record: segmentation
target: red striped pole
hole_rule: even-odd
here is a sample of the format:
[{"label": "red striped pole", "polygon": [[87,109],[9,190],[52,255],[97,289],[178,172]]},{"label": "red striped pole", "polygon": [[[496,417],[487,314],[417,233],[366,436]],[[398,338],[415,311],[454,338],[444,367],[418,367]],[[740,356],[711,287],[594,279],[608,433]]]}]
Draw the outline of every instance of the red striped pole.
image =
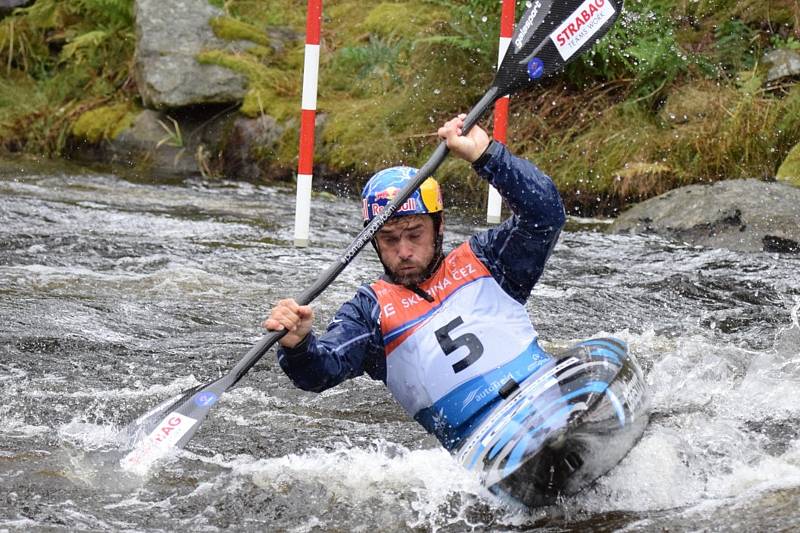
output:
[{"label": "red striped pole", "polygon": [[304,65],[299,150],[299,161],[298,165],[294,240],[295,246],[307,246],[309,242],[310,212],[313,166],[315,123],[317,100],[320,37],[322,10],[322,0],[307,0],[306,39],[304,58]]},{"label": "red striped pole", "polygon": [[[510,44],[514,28],[515,12],[515,0],[503,0],[502,4],[498,60],[498,68]],[[509,101],[507,94],[495,103],[493,135],[494,139],[504,143],[507,143],[507,132]],[[496,189],[490,185],[487,212],[487,223],[499,223],[501,219],[502,198]]]}]

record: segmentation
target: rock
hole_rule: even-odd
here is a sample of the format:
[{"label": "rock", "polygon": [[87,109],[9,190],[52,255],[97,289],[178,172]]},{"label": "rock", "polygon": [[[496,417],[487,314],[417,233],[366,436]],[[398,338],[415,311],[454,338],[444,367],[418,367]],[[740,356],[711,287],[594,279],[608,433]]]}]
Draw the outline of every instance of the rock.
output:
[{"label": "rock", "polygon": [[268,40],[273,51],[277,55],[283,55],[286,51],[288,46],[302,40],[305,36],[287,27],[270,26],[265,29]]},{"label": "rock", "polygon": [[767,75],[767,82],[771,82],[781,78],[795,76],[800,74],[800,54],[796,51],[785,49],[775,49],[765,54],[762,61],[770,65]]},{"label": "rock", "polygon": [[235,52],[244,50],[252,44],[241,41],[232,43],[216,38],[209,23],[212,18],[224,15],[221,10],[209,4],[207,0],[135,0],[136,32],[137,37],[134,74],[144,106],[156,109],[173,108],[200,104],[237,102],[243,99],[247,86],[246,78],[242,75],[217,65],[201,65],[195,58],[202,51],[217,49]]},{"label": "rock", "polygon": [[[296,160],[293,167],[287,167],[285,161],[281,161],[278,152],[281,139],[285,134],[291,135],[292,143],[297,142],[298,117],[293,117],[281,122],[269,115],[264,114],[256,118],[240,117],[233,122],[222,149],[222,165],[225,177],[229,179],[253,181],[274,180],[289,180],[296,174]],[[328,117],[326,113],[317,113],[315,120],[315,138],[319,139]],[[318,163],[314,168],[314,172],[324,173],[328,170]]]},{"label": "rock", "polygon": [[276,119],[268,115],[264,115],[252,119],[244,117],[237,118],[234,122],[222,153],[224,173],[227,178],[256,181],[265,178],[265,168],[275,157],[275,149],[285,128],[277,123]]},{"label": "rock", "polygon": [[184,129],[177,120],[173,123],[164,113],[151,110],[143,110],[129,129],[123,130],[116,138],[109,140],[110,162],[131,165],[140,165],[144,162],[151,171],[175,174],[184,174],[199,173],[200,169],[189,147],[183,139]]},{"label": "rock", "polygon": [[221,149],[221,140],[236,114],[231,111],[216,112],[194,108],[168,113],[152,110],[143,110],[135,117],[130,126],[124,129],[113,138],[95,142],[84,138],[73,143],[71,157],[85,161],[97,161],[134,168],[139,172],[145,172],[156,175],[187,175],[204,173],[211,174],[215,156]]},{"label": "rock", "polygon": [[777,172],[776,177],[779,181],[783,181],[796,187],[800,187],[800,142],[789,151],[789,152],[779,168]]},{"label": "rock", "polygon": [[0,17],[6,16],[12,13],[14,9],[21,7],[27,7],[35,2],[32,0],[0,0]]},{"label": "rock", "polygon": [[758,251],[800,253],[800,189],[778,182],[766,182],[750,179],[721,181],[710,185],[693,185],[676,189],[636,205],[619,216],[608,230],[613,233],[652,233],[702,246],[725,248],[740,251]]}]

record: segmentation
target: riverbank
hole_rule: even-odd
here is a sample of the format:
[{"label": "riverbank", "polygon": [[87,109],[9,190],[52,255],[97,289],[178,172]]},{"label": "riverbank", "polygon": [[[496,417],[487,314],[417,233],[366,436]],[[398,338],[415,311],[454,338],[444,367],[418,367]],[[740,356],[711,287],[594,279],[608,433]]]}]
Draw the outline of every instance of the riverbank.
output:
[{"label": "riverbank", "polygon": [[[297,164],[305,2],[194,1],[177,3],[140,0],[89,0],[73,3],[39,0],[0,19],[0,151],[87,162],[103,161],[152,176],[199,174],[258,182],[293,179]],[[508,143],[515,152],[536,161],[558,184],[571,215],[614,215],[628,206],[683,185],[731,179],[784,179],[799,185],[800,102],[797,6],[788,0],[763,3],[726,0],[678,4],[649,0],[627,5],[619,23],[596,47],[538,90],[512,99]],[[325,6],[322,24],[315,177],[356,189],[375,169],[392,164],[421,165],[435,144],[435,127],[452,114],[469,109],[492,79],[500,15],[496,1],[476,0],[455,6],[442,0],[393,3],[370,0]],[[446,161],[439,173],[440,179],[462,199],[485,198],[484,186],[462,162]],[[226,81],[222,91],[217,83],[201,92],[196,86],[213,79]],[[164,16],[190,3],[192,15]],[[165,90],[176,71],[182,75],[174,89]],[[149,48],[140,46],[145,31]],[[161,72],[157,63],[170,60]]]}]

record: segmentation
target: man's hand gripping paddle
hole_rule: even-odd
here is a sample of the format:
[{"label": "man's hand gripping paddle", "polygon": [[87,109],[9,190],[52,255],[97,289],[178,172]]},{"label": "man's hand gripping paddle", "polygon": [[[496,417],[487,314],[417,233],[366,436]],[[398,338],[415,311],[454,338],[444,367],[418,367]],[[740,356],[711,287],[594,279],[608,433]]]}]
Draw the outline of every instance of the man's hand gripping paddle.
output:
[{"label": "man's hand gripping paddle", "polygon": [[[533,86],[552,75],[591,46],[607,32],[620,14],[623,0],[534,0],[518,22],[509,47],[489,89],[467,115],[462,131],[466,134],[498,98]],[[229,373],[213,382],[195,387],[160,404],[135,420],[127,427],[127,435],[134,448],[121,460],[122,469],[142,475],[146,474],[154,462],[186,444],[191,439],[221,395],[238,382],[261,357],[285,334],[285,330],[264,335],[232,369]],[[415,176],[415,180],[404,187],[393,201],[364,228],[336,262],[320,274],[315,283],[295,299],[301,305],[308,305],[329,286],[394,213],[425,180],[435,172],[449,152],[443,141]]]}]

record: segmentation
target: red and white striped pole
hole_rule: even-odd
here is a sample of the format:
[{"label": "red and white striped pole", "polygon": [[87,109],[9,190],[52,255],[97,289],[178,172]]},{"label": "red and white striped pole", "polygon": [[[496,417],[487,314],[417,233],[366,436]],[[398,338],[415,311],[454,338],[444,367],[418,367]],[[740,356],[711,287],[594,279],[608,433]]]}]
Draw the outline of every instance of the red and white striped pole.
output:
[{"label": "red and white striped pole", "polygon": [[309,242],[310,212],[310,207],[312,184],[315,122],[317,101],[320,36],[322,9],[322,0],[307,0],[306,39],[304,58],[303,87],[302,93],[300,133],[296,201],[294,245],[299,247],[308,246]]},{"label": "red and white striped pole", "polygon": [[[515,0],[503,0],[502,4],[498,60],[498,68],[510,44],[514,28],[515,12]],[[509,106],[509,96],[505,95],[495,103],[493,135],[495,140],[506,143]],[[499,223],[501,219],[502,198],[496,189],[490,185],[488,198],[487,217],[487,223]]]}]

